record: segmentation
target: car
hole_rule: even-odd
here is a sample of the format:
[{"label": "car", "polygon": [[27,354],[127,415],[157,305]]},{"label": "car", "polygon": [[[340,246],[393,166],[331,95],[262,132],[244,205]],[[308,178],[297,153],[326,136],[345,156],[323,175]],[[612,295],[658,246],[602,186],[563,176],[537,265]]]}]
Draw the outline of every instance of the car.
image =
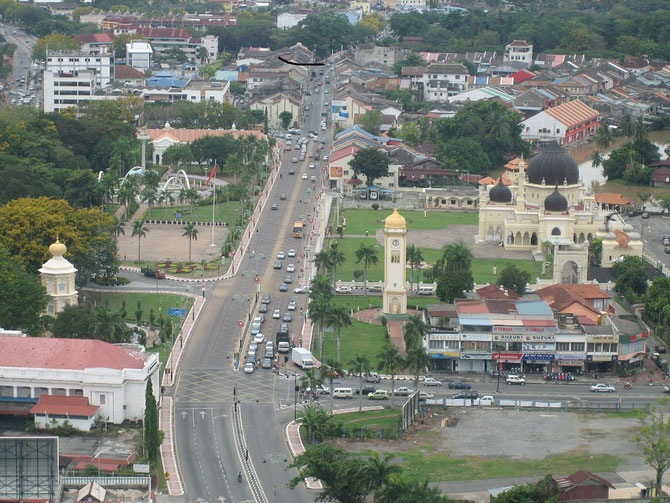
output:
[{"label": "car", "polygon": [[314,169],[315,168],[315,164],[314,162],[310,162],[308,167],[311,169]]},{"label": "car", "polygon": [[376,388],[372,386],[366,386],[361,389],[357,389],[355,390],[355,394],[362,394],[367,396],[368,395],[375,392]]},{"label": "car", "polygon": [[508,375],[505,380],[506,384],[509,385],[515,384],[524,386],[526,383],[526,379],[523,377],[516,375]]},{"label": "car", "polygon": [[292,276],[291,274],[287,274],[284,279],[284,283],[289,284],[293,283],[292,282]]},{"label": "car", "polygon": [[442,382],[437,379],[430,377],[426,377],[423,383],[425,387],[426,386],[441,386]]},{"label": "car", "polygon": [[666,353],[667,351],[666,347],[661,345],[657,345],[654,347],[654,351],[658,353]]},{"label": "car", "polygon": [[603,384],[605,383],[598,383],[590,386],[590,391],[593,392],[615,392],[616,390],[614,386]]},{"label": "car", "polygon": [[369,400],[387,400],[389,397],[389,392],[386,390],[377,390],[367,395]]},{"label": "car", "polygon": [[[294,157],[292,159],[292,163],[298,163],[298,158]],[[297,148],[297,145],[296,146]]]},{"label": "car", "polygon": [[253,342],[257,344],[261,344],[265,341],[265,337],[264,334],[260,333],[259,333],[254,336]]},{"label": "car", "polygon": [[279,289],[280,292],[287,292],[288,290],[288,285],[285,283],[281,283]]},{"label": "car", "polygon": [[256,359],[255,354],[250,354],[246,356],[248,357],[247,358],[246,362],[247,364],[249,363],[254,364],[256,363]]},{"label": "car", "polygon": [[[315,392],[319,395],[326,395],[330,393],[330,388],[326,386],[320,385],[322,384],[317,384],[315,388]],[[311,387],[308,387],[304,390],[308,393],[311,393]]]},{"label": "car", "polygon": [[294,289],[294,293],[299,294],[304,294],[309,293],[309,288],[305,286],[301,286]]},{"label": "car", "polygon": [[408,396],[414,392],[415,391],[411,388],[407,387],[400,387],[393,390],[393,394],[396,396]]},{"label": "car", "polygon": [[296,257],[296,250],[294,249],[289,249],[288,252],[287,256],[290,258]]},{"label": "car", "polygon": [[289,329],[288,328],[288,324],[284,323],[283,322],[280,326],[279,332],[283,334],[288,334]]},{"label": "car", "polygon": [[295,264],[291,263],[289,263],[286,270],[288,273],[292,273],[295,272]]},{"label": "car", "polygon": [[248,354],[253,355],[255,355],[257,351],[258,347],[258,343],[254,342],[251,342],[249,345],[248,350]]},{"label": "car", "polygon": [[264,358],[262,362],[262,368],[267,369],[271,369],[272,367],[272,359],[270,358]]},{"label": "car", "polygon": [[254,322],[256,322],[261,323],[261,324],[265,322],[265,316],[262,314],[260,314],[254,317]]},{"label": "car", "polygon": [[259,313],[267,313],[268,309],[268,305],[266,304],[261,304],[259,308]]},{"label": "car", "polygon": [[261,303],[264,304],[269,304],[270,302],[271,297],[269,293],[267,293],[262,295]]},{"label": "car", "polygon": [[273,341],[267,341],[266,344],[265,348],[265,352],[266,356],[270,355],[270,356],[274,355],[274,345]]},{"label": "car", "polygon": [[282,267],[282,262],[280,261],[275,261],[273,265],[273,268],[277,270],[281,269]]},{"label": "car", "polygon": [[323,161],[328,161],[328,156],[324,155],[323,157]]},{"label": "car", "polygon": [[647,212],[643,212],[641,216],[642,219],[647,219],[649,218],[649,214]]},{"label": "car", "polygon": [[664,253],[669,254],[670,254],[670,247],[665,247],[664,249]]},{"label": "car", "polygon": [[303,173],[301,177],[303,179],[301,180],[306,180],[308,179],[308,175],[305,173]]},{"label": "car", "polygon": [[289,169],[288,174],[291,175],[295,175],[295,170],[293,169]]},{"label": "car", "polygon": [[251,334],[254,335],[258,334],[261,330],[261,324],[256,322],[254,323],[252,323]]},{"label": "car", "polygon": [[434,394],[421,390],[420,392],[419,390],[419,399],[421,400],[430,399],[434,398]]},{"label": "car", "polygon": [[278,319],[281,317],[281,313],[279,309],[274,309],[272,314],[272,318],[274,319]]},{"label": "car", "polygon": [[291,322],[292,320],[292,315],[290,312],[286,312],[283,316],[282,320],[285,322]]},{"label": "car", "polygon": [[348,294],[352,292],[353,291],[351,287],[347,286],[338,286],[340,287],[336,287],[335,292],[341,294]]},{"label": "car", "polygon": [[271,206],[271,210],[278,210],[278,205],[275,203],[274,202]]},{"label": "car", "polygon": [[247,374],[253,374],[255,369],[255,365],[252,363],[247,362],[244,367],[244,373]]},{"label": "car", "polygon": [[462,391],[458,393],[453,395],[452,396],[453,399],[475,399],[479,398],[479,393],[476,391]]},{"label": "car", "polygon": [[280,200],[286,200],[287,198],[286,194],[284,193],[283,192],[280,196]]},{"label": "car", "polygon": [[665,246],[670,246],[670,238],[664,237],[662,241],[662,244]]},{"label": "car", "polygon": [[316,182],[316,178],[315,176],[311,176],[310,179],[311,182],[314,183]]},{"label": "car", "polygon": [[378,383],[382,380],[378,373],[374,372],[370,372],[364,377],[364,381],[367,382]]},{"label": "car", "polygon": [[277,254],[277,258],[278,260],[282,260],[285,259],[286,255],[284,251],[282,250],[280,250]]}]

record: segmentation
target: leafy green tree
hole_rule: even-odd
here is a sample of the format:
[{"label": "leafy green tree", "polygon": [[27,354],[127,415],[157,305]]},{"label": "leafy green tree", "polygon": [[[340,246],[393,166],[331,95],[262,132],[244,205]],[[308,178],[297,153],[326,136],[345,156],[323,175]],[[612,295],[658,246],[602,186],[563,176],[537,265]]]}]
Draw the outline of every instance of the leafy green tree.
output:
[{"label": "leafy green tree", "polygon": [[182,237],[187,237],[189,241],[189,262],[192,262],[191,245],[193,239],[197,240],[198,230],[194,222],[187,222],[183,229],[184,233],[183,231]]},{"label": "leafy green tree", "polygon": [[436,151],[436,157],[445,164],[445,168],[457,170],[477,174],[487,174],[491,166],[491,162],[480,143],[476,140],[471,138],[454,138],[445,141],[439,144]]},{"label": "leafy green tree", "polygon": [[50,329],[53,337],[58,338],[75,338],[86,339],[91,338],[93,322],[93,310],[88,306],[79,304],[65,306],[62,311],[56,314]]},{"label": "leafy green tree", "polygon": [[412,36],[422,36],[428,28],[428,21],[423,15],[416,11],[412,11],[408,13],[397,13],[391,16],[389,26],[398,37]]},{"label": "leafy green tree", "polygon": [[110,343],[130,342],[130,332],[119,312],[112,312],[106,303],[96,307],[93,311],[92,322],[90,329],[93,338]]},{"label": "leafy green tree", "polygon": [[178,166],[184,163],[189,163],[193,160],[193,156],[190,145],[177,143],[169,146],[165,151],[162,158],[164,162],[168,162],[169,168],[168,177],[172,172],[173,164]]},{"label": "leafy green tree", "polygon": [[431,357],[426,351],[422,344],[419,344],[408,348],[407,355],[405,362],[408,368],[413,370],[415,376],[414,383],[415,390],[417,388],[419,379],[419,374],[424,371],[431,362]]},{"label": "leafy green tree", "polygon": [[366,148],[356,153],[349,165],[357,175],[365,175],[367,186],[374,185],[375,179],[388,176],[389,159],[375,148]]},{"label": "leafy green tree", "polygon": [[288,129],[292,119],[293,119],[293,115],[290,111],[284,111],[279,114],[279,118],[281,122],[283,129]]},{"label": "leafy green tree", "polygon": [[374,110],[368,110],[362,115],[357,118],[356,124],[366,131],[374,135],[379,135],[380,131],[381,123],[381,112]]},{"label": "leafy green tree", "polygon": [[375,245],[370,245],[363,243],[361,243],[355,252],[356,259],[356,263],[363,263],[364,273],[364,293],[367,297],[367,285],[368,269],[370,265],[376,265],[378,261],[377,249]]},{"label": "leafy green tree", "polygon": [[317,386],[322,384],[322,379],[318,376],[317,376],[315,368],[310,369],[306,370],[303,376],[300,380],[300,386],[303,390],[309,387],[310,395],[310,400],[311,402],[316,391]]},{"label": "leafy green tree", "polygon": [[502,286],[508,290],[512,290],[521,295],[525,294],[526,286],[531,282],[531,276],[529,272],[518,268],[514,263],[509,263],[503,268],[498,277],[497,284]]},{"label": "leafy green tree", "polygon": [[[386,373],[391,375],[391,390],[395,389],[395,376],[398,370],[402,368],[404,364],[404,360],[400,354],[397,347],[391,342],[387,341],[381,353],[375,356],[380,360],[377,369],[379,371],[385,371]],[[391,406],[393,408],[394,396],[392,393],[391,400]]]},{"label": "leafy green tree", "polygon": [[39,39],[34,46],[32,55],[33,59],[41,60],[45,60],[46,56],[46,49],[57,51],[75,50],[79,48],[78,44],[72,37],[58,33],[52,33]]},{"label": "leafy green tree", "polygon": [[594,238],[589,241],[589,264],[592,265],[599,266],[602,262],[602,239],[598,238]]},{"label": "leafy green tree", "polygon": [[643,295],[647,290],[647,281],[648,277],[644,267],[644,262],[640,257],[626,256],[620,261],[614,264],[612,271],[615,278],[615,289],[621,294],[627,297],[634,295]]},{"label": "leafy green tree", "polygon": [[309,302],[309,308],[308,313],[310,318],[313,323],[317,324],[319,337],[319,358],[323,358],[323,329],[327,319],[329,318],[332,307],[328,299],[321,297]]},{"label": "leafy green tree", "polygon": [[314,262],[318,270],[323,273],[328,274],[332,271],[333,266],[330,253],[328,249],[323,249],[314,255]]},{"label": "leafy green tree", "polygon": [[413,146],[418,146],[421,142],[421,130],[416,122],[407,122],[397,134],[400,138],[404,140],[408,145]]},{"label": "leafy green tree", "polygon": [[362,403],[363,395],[362,390],[363,376],[371,370],[371,365],[369,359],[365,356],[358,354],[349,362],[350,370],[354,375],[358,374],[359,378],[359,389],[362,391],[359,395],[359,411],[362,411]]},{"label": "leafy green tree", "polygon": [[596,132],[593,138],[593,140],[597,147],[604,150],[608,149],[614,142],[615,139],[613,134],[609,127],[605,123],[601,123]]},{"label": "leafy green tree", "polygon": [[370,478],[371,476],[371,485],[375,488],[380,488],[387,484],[391,475],[396,474],[400,474],[403,468],[399,465],[391,463],[392,459],[394,458],[394,454],[390,453],[385,454],[382,459],[376,451],[372,451],[369,461],[371,469]]},{"label": "leafy green tree", "polygon": [[645,300],[645,313],[648,318],[655,321],[659,326],[656,331],[666,331],[670,326],[670,278],[663,276],[659,276],[652,282]]},{"label": "leafy green tree", "polygon": [[449,503],[452,501],[445,495],[440,492],[438,488],[430,487],[427,479],[422,482],[405,478],[398,473],[392,473],[387,476],[385,483],[375,491],[375,503],[407,503],[412,502],[433,503]]},{"label": "leafy green tree", "polygon": [[328,412],[318,406],[308,405],[304,407],[303,411],[300,415],[300,422],[305,428],[307,438],[319,441],[323,440],[329,429],[332,424],[333,419],[332,412]]},{"label": "leafy green tree", "polygon": [[144,220],[136,220],[133,224],[131,237],[137,236],[138,240],[138,257],[137,261],[141,263],[141,239],[146,236],[150,229],[146,226]]},{"label": "leafy green tree", "polygon": [[545,478],[534,484],[518,485],[509,490],[502,493],[491,501],[494,503],[526,503],[530,502],[547,503],[556,503],[558,500],[559,490],[555,481],[551,475],[547,475]]},{"label": "leafy green tree", "polygon": [[471,272],[468,270],[465,271],[445,272],[438,278],[437,283],[436,294],[439,300],[443,302],[452,303],[457,298],[463,297],[465,291],[471,290],[473,287],[473,280]]},{"label": "leafy green tree", "polygon": [[414,292],[414,272],[416,267],[420,266],[423,261],[423,258],[421,249],[416,247],[412,243],[412,245],[407,246],[406,253],[406,257],[407,261],[410,265],[410,292]]},{"label": "leafy green tree", "polygon": [[153,392],[153,387],[151,379],[147,379],[147,384],[145,398],[145,408],[143,425],[144,433],[144,449],[150,464],[157,465],[159,458],[161,438],[159,427],[159,420],[158,411],[155,398]]}]

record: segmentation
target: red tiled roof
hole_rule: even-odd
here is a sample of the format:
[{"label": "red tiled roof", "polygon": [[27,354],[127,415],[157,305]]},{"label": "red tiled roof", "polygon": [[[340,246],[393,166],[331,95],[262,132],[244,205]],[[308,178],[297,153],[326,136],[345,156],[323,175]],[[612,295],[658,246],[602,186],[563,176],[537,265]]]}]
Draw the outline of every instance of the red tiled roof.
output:
[{"label": "red tiled roof", "polygon": [[508,290],[501,286],[502,285],[493,284],[488,286],[477,289],[476,292],[481,299],[499,299],[518,300],[522,298],[513,290]]},{"label": "red tiled roof", "polygon": [[631,240],[631,238],[626,234],[622,231],[618,229],[617,229],[613,231],[616,237],[615,241],[619,244],[615,247],[617,248],[630,248],[629,244]]},{"label": "red tiled roof", "polygon": [[148,38],[160,38],[183,39],[188,39],[192,38],[191,34],[186,29],[180,28],[155,28],[141,27],[137,29],[137,33],[144,36]]},{"label": "red tiled roof", "polygon": [[115,65],[114,68],[115,78],[120,79],[144,79],[146,78],[145,74],[128,65]]},{"label": "red tiled roof", "polygon": [[619,205],[627,205],[633,202],[624,197],[620,194],[614,193],[599,193],[595,195],[595,200],[597,203]]},{"label": "red tiled roof", "polygon": [[53,369],[82,370],[90,368],[107,368],[119,370],[127,368],[142,369],[145,364],[145,358],[140,353],[101,341],[89,339],[71,339],[32,337],[0,336],[0,367],[19,367]]},{"label": "red tiled roof", "polygon": [[524,40],[515,40],[511,43],[507,45],[521,47],[527,47],[531,45]]},{"label": "red tiled roof", "polygon": [[265,136],[261,131],[247,130],[225,130],[203,129],[175,129],[169,128],[167,129],[147,129],[146,132],[151,138],[152,142],[168,137],[181,143],[189,143],[207,136],[223,136],[229,134],[236,138],[252,135],[264,140]]},{"label": "red tiled roof", "polygon": [[77,34],[73,35],[73,37],[79,45],[85,44],[96,43],[106,43],[113,44],[113,37],[106,33],[97,33],[95,34]]},{"label": "red tiled roof", "polygon": [[356,145],[352,145],[338,150],[331,153],[329,157],[329,162],[337,161],[338,160],[351,155],[354,155],[362,149],[362,148]]},{"label": "red tiled roof", "polygon": [[561,312],[576,303],[597,314],[601,313],[587,302],[588,301],[576,293],[571,291],[565,284],[556,284],[537,290],[537,295],[548,304],[552,311],[557,312]]},{"label": "red tiled roof", "polygon": [[567,127],[573,127],[586,122],[594,120],[600,115],[599,112],[593,109],[580,100],[574,100],[557,106],[546,109],[545,112],[552,117],[560,122]]},{"label": "red tiled roof", "polygon": [[30,411],[30,413],[37,414],[55,414],[75,416],[94,416],[99,408],[99,406],[89,404],[88,398],[83,396],[69,396],[41,395],[38,402]]},{"label": "red tiled roof", "polygon": [[608,293],[601,289],[598,285],[594,284],[564,284],[563,286],[572,292],[586,299],[607,299],[611,298]]},{"label": "red tiled roof", "polygon": [[590,480],[594,480],[610,488],[614,489],[614,486],[607,480],[603,478],[584,470],[580,470],[564,478],[573,483],[573,485],[577,485],[585,481]]}]

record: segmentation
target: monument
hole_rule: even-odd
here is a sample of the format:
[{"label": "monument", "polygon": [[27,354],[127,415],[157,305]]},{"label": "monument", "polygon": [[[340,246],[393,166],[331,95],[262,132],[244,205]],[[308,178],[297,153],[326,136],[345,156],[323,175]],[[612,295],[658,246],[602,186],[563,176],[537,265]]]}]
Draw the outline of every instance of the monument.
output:
[{"label": "monument", "polygon": [[384,273],[383,296],[383,314],[406,314],[407,308],[406,265],[406,243],[407,231],[405,218],[394,209],[393,213],[385,219],[384,236]]}]

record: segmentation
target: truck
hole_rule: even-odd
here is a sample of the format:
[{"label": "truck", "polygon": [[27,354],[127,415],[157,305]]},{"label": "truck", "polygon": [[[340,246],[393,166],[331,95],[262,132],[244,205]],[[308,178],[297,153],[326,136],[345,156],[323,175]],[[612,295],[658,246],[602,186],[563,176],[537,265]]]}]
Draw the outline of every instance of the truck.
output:
[{"label": "truck", "polygon": [[314,362],[313,357],[311,353],[307,348],[297,347],[292,349],[292,362],[299,367],[303,369],[309,369],[314,368]]},{"label": "truck", "polygon": [[144,267],[145,268],[141,268],[141,273],[142,272],[144,276],[157,279],[164,279],[165,277],[165,273],[161,270]]},{"label": "truck", "polygon": [[277,351],[284,353],[288,353],[290,349],[290,341],[288,333],[276,332],[276,341]]}]

